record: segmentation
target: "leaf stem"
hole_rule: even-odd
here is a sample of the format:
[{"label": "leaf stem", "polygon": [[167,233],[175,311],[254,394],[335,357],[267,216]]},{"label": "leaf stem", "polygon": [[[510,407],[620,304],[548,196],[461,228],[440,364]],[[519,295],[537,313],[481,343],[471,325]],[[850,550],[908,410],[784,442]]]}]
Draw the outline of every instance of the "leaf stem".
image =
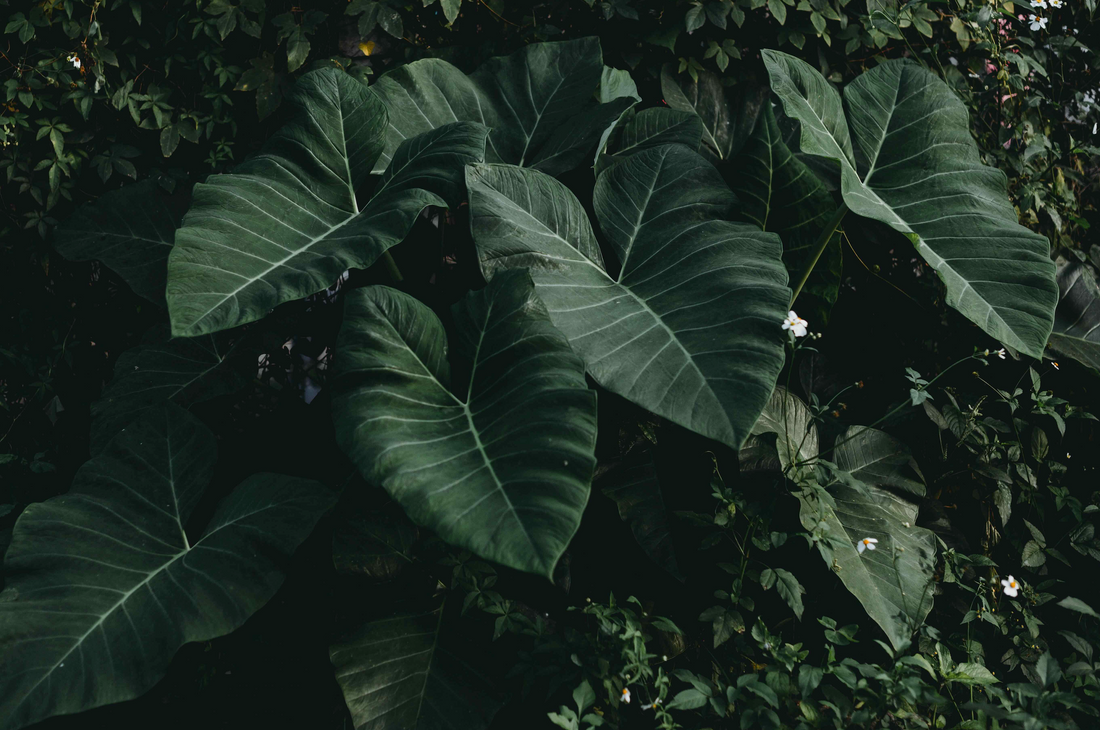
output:
[{"label": "leaf stem", "polygon": [[395,283],[399,283],[403,281],[403,276],[400,270],[388,249],[383,254],[383,258],[387,271],[391,278]]},{"label": "leaf stem", "polygon": [[811,259],[802,273],[800,278],[793,291],[790,305],[792,309],[796,300],[839,225],[848,210],[848,206],[841,202],[834,214],[822,231]]}]

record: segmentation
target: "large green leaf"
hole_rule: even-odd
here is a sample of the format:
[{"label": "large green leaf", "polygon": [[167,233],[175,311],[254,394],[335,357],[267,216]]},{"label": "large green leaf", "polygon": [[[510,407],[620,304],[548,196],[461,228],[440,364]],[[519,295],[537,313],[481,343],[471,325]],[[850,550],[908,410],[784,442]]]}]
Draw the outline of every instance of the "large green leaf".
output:
[{"label": "large green leaf", "polygon": [[596,409],[594,392],[587,389],[580,360],[552,324],[526,272],[516,271],[495,280],[486,289],[470,294],[453,308],[457,342],[452,343],[452,361],[447,360],[447,341],[441,322],[427,307],[407,295],[385,287],[369,287],[349,294],[332,383],[337,441],[369,482],[381,484],[406,510],[410,517],[454,544],[510,567],[549,576],[580,522],[595,465]]},{"label": "large green leaf", "polygon": [[1093,273],[1087,265],[1077,262],[1059,264],[1057,277],[1060,291],[1060,296],[1050,343],[1051,348],[1063,356],[1070,357],[1096,370],[1100,370],[1100,288]]},{"label": "large green leaf", "polygon": [[703,141],[707,151],[719,160],[730,160],[740,151],[752,133],[759,113],[768,104],[766,87],[748,82],[731,90],[728,96],[720,76],[708,71],[698,72],[698,81],[694,81],[686,74],[678,74],[673,71],[674,65],[668,64],[662,70],[660,82],[664,100],[672,109],[693,112],[699,116],[704,128]]},{"label": "large green leaf", "polygon": [[637,449],[625,457],[622,461],[600,484],[602,493],[615,502],[621,519],[629,524],[636,541],[645,553],[658,565],[680,580],[684,579],[678,568],[668,516],[652,453],[649,449]]},{"label": "large green leaf", "polygon": [[[778,233],[784,244],[784,262],[792,278],[796,278],[809,264],[823,229],[837,209],[832,197],[814,173],[792,153],[783,140],[773,111],[767,105],[760,115],[752,136],[732,163],[732,168],[727,178],[741,203],[740,216],[764,230]],[[837,298],[842,271],[841,235],[838,231],[831,239],[800,294],[798,310],[815,328],[824,323],[814,321],[826,315]]]},{"label": "large green leaf", "polygon": [[610,125],[639,98],[629,75],[604,68],[598,38],[592,37],[570,41],[532,44],[509,56],[493,58],[469,76],[441,59],[426,59],[403,65],[379,78],[372,87],[386,103],[390,114],[384,152],[375,167],[376,172],[385,167],[402,141],[456,120],[476,121],[491,129],[485,154],[488,161],[528,166],[555,175],[571,169],[582,161]]},{"label": "large green leaf", "polygon": [[564,332],[598,383],[646,409],[701,434],[737,448],[747,436],[771,392],[784,359],[784,334],[779,326],[790,298],[778,238],[748,225],[723,220],[735,199],[713,167],[701,156],[678,144],[643,151],[612,167],[598,178],[594,193],[594,209],[619,266],[604,266],[590,225],[579,201],[560,183],[537,172],[504,165],[472,165],[467,168],[472,228],[486,278],[505,268],[529,267],[556,326]]},{"label": "large green leaf", "polygon": [[490,682],[474,667],[469,664],[470,648],[460,644],[455,630],[443,625],[443,603],[437,600],[430,608],[418,611],[402,611],[386,618],[366,622],[350,635],[331,647],[330,656],[356,730],[483,730],[488,727],[501,704]]},{"label": "large green leaf", "polygon": [[[198,336],[262,318],[273,306],[327,289],[347,268],[366,268],[405,237],[420,212],[429,205],[456,206],[462,197],[462,165],[483,158],[486,128],[470,122],[450,124],[403,142],[383,176],[371,179],[370,170],[382,149],[386,125],[386,108],[378,96],[342,71],[328,69],[309,73],[294,88],[299,114],[267,142],[263,150],[229,174],[213,176],[195,188],[193,205],[184,218],[169,259],[167,297],[174,336]],[[361,196],[367,181],[373,185],[369,196]]]},{"label": "large green leaf", "polygon": [[627,110],[611,132],[606,143],[606,154],[599,157],[595,168],[598,175],[608,167],[632,155],[650,148],[668,144],[683,144],[696,152],[700,147],[704,130],[700,117],[696,113],[660,107],[655,107],[635,113],[633,109]]},{"label": "large green leaf", "polygon": [[154,180],[145,180],[107,193],[94,202],[83,205],[56,229],[53,236],[54,249],[67,259],[80,261],[97,259],[120,276],[135,293],[160,305],[164,304],[167,263],[179,217],[169,206],[159,183]]},{"label": "large green leaf", "polygon": [[885,432],[862,426],[852,426],[839,438],[833,457],[838,467],[849,472],[856,478],[869,485],[889,487],[921,497],[925,495],[926,489],[923,476],[907,446]]},{"label": "large green leaf", "polygon": [[158,327],[147,344],[140,345],[123,353],[115,364],[114,375],[100,399],[92,404],[91,451],[96,454],[121,430],[146,410],[168,400],[184,407],[238,390],[246,380],[240,370],[240,345],[231,345],[225,335],[206,335],[194,338],[168,339],[166,326],[163,331]]},{"label": "large green leaf", "polygon": [[966,108],[945,83],[915,63],[902,60],[887,61],[858,77],[845,88],[843,104],[839,93],[807,63],[777,51],[762,51],[774,90],[781,99],[787,115],[801,122],[801,151],[836,160],[841,167],[841,189],[845,204],[854,212],[883,222],[907,236],[945,283],[948,303],[1000,342],[1040,359],[1053,323],[1058,291],[1047,239],[1021,226],[1007,196],[1005,174],[981,164],[978,148],[970,134]]},{"label": "large green leaf", "polygon": [[214,436],[177,405],[151,411],[116,437],[103,453],[82,466],[69,493],[27,507],[18,521],[4,561],[8,584],[0,600],[0,727],[11,730],[51,717],[137,697],[162,678],[176,650],[187,642],[204,641],[233,631],[270,598],[284,579],[280,566],[334,501],[330,493],[315,482],[265,473],[245,479],[222,503],[199,540],[188,536],[184,528],[211,475],[216,449]]},{"label": "large green leaf", "polygon": [[[932,608],[932,589],[936,544],[933,532],[917,526],[917,506],[891,492],[860,481],[862,477],[904,489],[900,477],[909,477],[916,464],[897,464],[904,447],[877,430],[866,431],[873,446],[860,439],[847,442],[856,445],[837,455],[837,463],[856,469],[853,473],[818,459],[818,434],[807,405],[783,388],[777,388],[754,429],[754,434],[775,433],[778,462],[786,469],[796,457],[807,467],[788,471],[788,475],[804,488],[797,494],[800,504],[800,520],[804,528],[812,533],[821,556],[897,648],[911,637]],[[858,553],[857,543],[866,537],[878,540],[876,549]]]},{"label": "large green leaf", "polygon": [[[859,600],[868,614],[883,630],[896,648],[911,638],[931,609],[933,601],[933,575],[936,561],[934,533],[916,525],[918,510],[915,505],[886,490],[859,483],[853,479],[843,479],[830,486],[828,492],[822,489],[807,489],[799,493],[800,519],[804,528],[815,534],[819,551],[824,561],[838,576],[847,589]],[[865,537],[879,540],[875,549],[859,553],[856,544]]]}]

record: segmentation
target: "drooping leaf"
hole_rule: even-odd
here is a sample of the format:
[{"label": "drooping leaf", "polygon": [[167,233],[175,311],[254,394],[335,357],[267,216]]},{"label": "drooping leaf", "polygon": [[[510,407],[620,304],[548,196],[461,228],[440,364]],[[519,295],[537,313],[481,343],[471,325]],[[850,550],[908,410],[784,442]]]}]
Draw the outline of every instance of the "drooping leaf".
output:
[{"label": "drooping leaf", "polygon": [[150,412],[118,435],[103,453],[82,466],[69,493],[27,507],[17,523],[5,560],[7,586],[0,601],[0,727],[15,729],[58,714],[67,714],[139,696],[163,676],[176,650],[187,642],[207,640],[233,631],[272,596],[284,579],[279,563],[295,549],[334,500],[324,487],[314,482],[271,474],[253,475],[226,497],[199,540],[187,537],[185,525],[209,478],[215,458],[215,438],[202,424],[175,405]]},{"label": "drooping leaf", "polygon": [[[383,98],[390,112],[384,151],[375,166],[376,173],[385,167],[401,141],[456,120],[475,121],[491,129],[485,154],[487,160],[532,167],[554,175],[570,170],[588,155],[606,129],[638,100],[635,87],[624,72],[606,74],[598,38],[592,37],[569,41],[533,44],[509,56],[493,58],[469,76],[441,59],[426,59],[403,65],[383,75],[371,88]],[[613,91],[597,92],[602,79]],[[602,103],[595,95],[606,97],[616,95]]]},{"label": "drooping leaf", "polygon": [[804,609],[802,595],[805,591],[794,575],[785,569],[780,568],[774,569],[768,568],[761,572],[761,581],[766,591],[774,585],[779,594],[795,614],[796,618],[801,619]]},{"label": "drooping leaf", "polygon": [[[783,141],[775,116],[769,105],[765,105],[751,137],[732,163],[726,177],[741,203],[740,215],[743,219],[780,236],[784,246],[784,262],[792,281],[796,280],[810,263],[823,229],[835,212],[837,207],[832,197],[815,174],[793,154]],[[826,316],[837,299],[842,272],[841,236],[838,230],[831,238],[800,294],[797,309],[816,328],[823,324],[819,319]]]},{"label": "drooping leaf", "polygon": [[730,160],[741,150],[752,133],[758,116],[767,103],[767,87],[748,83],[730,90],[728,95],[720,76],[708,71],[699,71],[697,83],[685,74],[675,74],[673,65],[666,65],[661,72],[661,87],[665,102],[673,109],[695,113],[700,117],[704,127],[703,140],[706,149],[719,160]]},{"label": "drooping leaf", "polygon": [[240,355],[244,348],[230,343],[225,335],[206,335],[194,338],[168,338],[167,332],[157,328],[147,343],[122,353],[115,366],[114,376],[98,401],[92,403],[91,451],[96,454],[120,431],[146,410],[167,401],[188,408],[193,404],[235,391],[244,384],[245,379],[240,369]]},{"label": "drooping leaf", "polygon": [[969,685],[988,685],[1000,682],[986,666],[976,663],[964,662],[956,665],[951,671],[947,672],[944,676],[947,681]]},{"label": "drooping leaf", "polygon": [[1087,265],[1077,262],[1059,264],[1057,276],[1060,293],[1050,345],[1052,349],[1061,355],[1072,358],[1096,370],[1100,370],[1100,288],[1094,275]]},{"label": "drooping leaf", "polygon": [[348,299],[332,384],[337,441],[369,482],[382,484],[416,522],[437,532],[443,539],[504,565],[549,576],[580,522],[595,465],[595,394],[585,386],[583,365],[551,322],[526,272],[514,271],[495,279],[486,289],[470,294],[453,308],[457,338],[450,363],[442,324],[428,308],[407,295],[382,286],[354,291]]},{"label": "drooping leaf", "polygon": [[607,155],[601,155],[596,164],[597,175],[602,173],[608,167],[632,155],[650,148],[668,144],[682,144],[695,151],[699,149],[702,140],[703,128],[701,118],[695,113],[659,107],[655,107],[636,113],[629,109],[610,135],[606,148]]},{"label": "drooping leaf", "polygon": [[436,730],[442,728],[461,730],[483,730],[488,727],[501,704],[490,681],[469,662],[470,648],[461,644],[455,631],[443,623],[443,602],[436,601],[427,610],[401,611],[396,615],[365,623],[350,635],[331,647],[330,656],[356,730]]},{"label": "drooping leaf", "polygon": [[777,439],[775,449],[780,466],[785,469],[793,464],[810,463],[817,457],[819,449],[819,439],[817,429],[813,422],[812,414],[804,402],[782,386],[776,386],[751,431],[754,436],[765,434],[776,434]]},{"label": "drooping leaf", "polygon": [[366,576],[380,580],[389,580],[396,576],[412,561],[411,550],[417,538],[417,528],[396,504],[390,503],[387,507],[348,514],[335,528],[332,543],[332,557],[336,570],[341,573]]},{"label": "drooping leaf", "polygon": [[614,471],[607,476],[601,487],[603,494],[616,502],[621,520],[629,523],[635,539],[643,550],[653,561],[679,580],[684,580],[678,566],[666,509],[652,454],[648,449],[639,449],[627,455]]},{"label": "drooping leaf", "polygon": [[[933,600],[932,590],[936,543],[934,533],[916,525],[918,511],[916,506],[889,491],[868,485],[854,485],[850,480],[841,480],[829,488],[830,499],[823,499],[812,490],[805,490],[798,495],[801,504],[800,519],[804,528],[810,531],[823,529],[827,538],[816,543],[824,562],[834,570],[845,586],[861,603],[868,614],[883,630],[896,648],[909,639],[920,626],[931,609]],[[876,550],[857,551],[857,543],[864,538],[878,539]]]},{"label": "drooping leaf", "polygon": [[121,277],[135,293],[160,305],[164,304],[167,262],[180,216],[167,205],[165,193],[157,181],[149,179],[106,193],[96,201],[82,206],[54,231],[53,240],[55,250],[67,259],[78,261],[97,259]]},{"label": "drooping leaf", "polygon": [[778,238],[749,226],[723,220],[734,198],[713,167],[697,154],[680,145],[667,145],[636,154],[599,176],[595,187],[594,209],[619,266],[606,268],[580,202],[562,184],[537,172],[504,165],[472,165],[467,168],[472,228],[487,279],[506,268],[528,267],[556,325],[584,359],[589,373],[603,386],[662,417],[735,448],[741,445],[768,399],[784,359],[783,331],[774,323],[781,322],[790,298]]},{"label": "drooping leaf", "polygon": [[902,443],[885,432],[863,426],[852,426],[839,439],[833,457],[837,466],[869,485],[895,488],[917,496],[925,496],[926,489],[923,476],[909,449]]},{"label": "drooping leaf", "polygon": [[1057,290],[1047,239],[1021,226],[1007,196],[1005,174],[982,164],[969,128],[966,108],[945,83],[915,63],[899,60],[884,62],[848,84],[843,97],[806,63],[778,51],[762,51],[774,90],[781,99],[787,115],[801,122],[801,150],[839,162],[844,202],[854,212],[883,222],[905,235],[945,282],[948,303],[1000,342],[1040,359],[1053,324]]},{"label": "drooping leaf", "polygon": [[[369,173],[382,148],[386,125],[386,107],[375,93],[340,70],[326,69],[305,74],[294,89],[299,114],[265,145],[264,150],[228,174],[214,176],[194,188],[194,202],[177,234],[168,267],[168,305],[174,336],[197,336],[261,319],[273,306],[327,289],[347,268],[365,268],[403,239],[424,207],[456,205],[461,198],[463,164],[482,159],[486,129],[470,122],[451,124],[406,141],[395,151],[392,163],[381,177],[372,179]],[[368,180],[373,186],[368,196],[361,193]]]}]

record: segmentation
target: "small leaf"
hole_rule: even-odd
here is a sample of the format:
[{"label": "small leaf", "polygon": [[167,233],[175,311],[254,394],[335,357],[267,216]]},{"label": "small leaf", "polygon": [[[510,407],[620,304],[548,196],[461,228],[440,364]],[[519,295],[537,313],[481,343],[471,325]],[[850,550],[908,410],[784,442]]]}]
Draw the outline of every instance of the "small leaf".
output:
[{"label": "small leaf", "polygon": [[944,676],[950,682],[972,685],[988,685],[1000,682],[985,666],[975,663],[960,663],[950,672]]}]

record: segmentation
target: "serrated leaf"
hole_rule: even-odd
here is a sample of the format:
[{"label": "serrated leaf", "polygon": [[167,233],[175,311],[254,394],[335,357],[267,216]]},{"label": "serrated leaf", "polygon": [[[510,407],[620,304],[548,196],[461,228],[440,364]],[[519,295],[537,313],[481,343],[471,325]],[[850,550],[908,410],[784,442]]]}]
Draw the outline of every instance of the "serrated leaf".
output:
[{"label": "serrated leaf", "polygon": [[1047,239],[1021,226],[1007,196],[1005,174],[981,164],[978,149],[970,133],[966,108],[944,82],[917,64],[901,60],[886,61],[858,77],[845,88],[844,99],[818,72],[801,60],[773,50],[762,51],[773,86],[788,115],[802,123],[801,151],[834,160],[840,165],[844,201],[854,213],[882,221],[907,237],[945,283],[948,303],[996,339],[1035,358],[1041,358],[1052,327],[1058,295]]},{"label": "serrated leaf", "polygon": [[385,167],[400,141],[458,119],[475,121],[491,129],[485,158],[490,162],[504,162],[530,167],[555,175],[573,168],[588,155],[606,129],[638,99],[632,83],[624,89],[621,77],[616,77],[616,97],[602,103],[593,96],[605,75],[599,40],[591,37],[572,41],[533,44],[509,56],[491,59],[469,76],[441,59],[426,59],[407,64],[383,75],[371,88],[386,102],[390,112],[384,150],[375,167],[376,173]]},{"label": "serrated leaf", "polygon": [[174,336],[195,336],[258,320],[278,304],[313,294],[330,286],[347,268],[366,268],[404,237],[422,210],[429,205],[456,206],[462,196],[462,164],[482,159],[486,129],[470,122],[457,122],[406,141],[396,150],[393,162],[359,204],[361,194],[384,140],[386,106],[369,89],[340,70],[328,69],[306,74],[296,88],[297,117],[278,132],[259,153],[229,174],[212,176],[194,189],[194,202],[177,234],[169,260],[167,298]]},{"label": "serrated leaf", "polygon": [[209,479],[215,459],[215,438],[201,423],[174,405],[148,414],[113,440],[105,451],[79,469],[69,493],[29,506],[18,519],[5,559],[7,583],[0,605],[0,726],[14,730],[54,715],[72,713],[137,697],[162,678],[176,650],[185,643],[212,639],[235,630],[272,596],[284,579],[280,567],[335,499],[317,482],[269,474],[254,475],[240,484],[220,505],[201,538],[193,542],[183,530]]},{"label": "serrated leaf", "polygon": [[620,267],[605,266],[583,207],[567,188],[541,173],[508,165],[467,166],[472,230],[487,279],[506,268],[529,267],[556,326],[564,332],[597,383],[643,407],[698,433],[737,448],[745,440],[769,396],[784,358],[784,332],[773,324],[782,320],[789,298],[778,238],[749,226],[723,220],[734,198],[713,167],[697,154],[676,144],[643,151],[608,169],[597,180],[593,197],[594,210]]},{"label": "serrated leaf", "polygon": [[348,297],[333,381],[333,414],[338,442],[369,482],[379,483],[404,507],[411,518],[453,544],[513,568],[549,576],[580,522],[595,464],[595,394],[586,387],[582,364],[561,334],[553,327],[525,271],[504,273],[483,290],[469,294],[453,308],[457,341],[451,361],[446,360],[447,342],[441,322],[425,305],[395,290],[377,286],[354,291]]}]

